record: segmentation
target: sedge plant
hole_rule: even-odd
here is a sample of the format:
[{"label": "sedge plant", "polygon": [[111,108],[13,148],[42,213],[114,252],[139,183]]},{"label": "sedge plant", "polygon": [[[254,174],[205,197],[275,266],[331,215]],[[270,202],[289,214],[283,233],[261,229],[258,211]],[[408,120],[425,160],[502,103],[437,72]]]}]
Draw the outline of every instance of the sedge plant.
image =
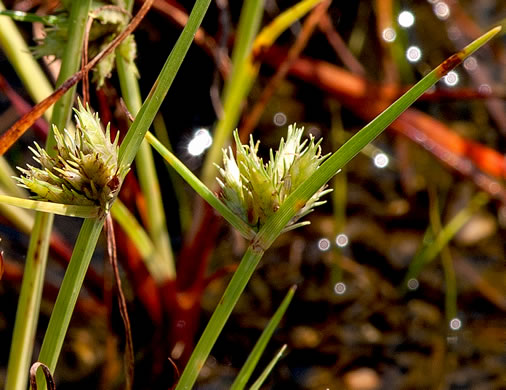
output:
[{"label": "sedge plant", "polygon": [[[19,181],[48,204],[73,206],[82,211],[82,207],[93,207],[96,212],[84,221],[54,307],[38,360],[54,372],[78,294],[104,223],[104,219],[113,206],[125,175],[138,152],[145,137],[191,186],[249,240],[249,246],[193,352],[179,380],[176,389],[192,389],[200,371],[240,296],[265,252],[283,232],[306,224],[303,218],[322,202],[321,197],[327,193],[326,185],[349,161],[374,139],[423,93],[462,61],[499,32],[500,28],[493,29],[441,64],[330,156],[321,156],[320,141],[302,139],[303,129],[294,125],[289,128],[286,140],[281,140],[278,151],[270,153],[269,160],[266,164],[258,154],[258,145],[252,138],[247,145],[242,144],[236,131],[234,135],[237,154],[226,148],[222,153],[223,166],[218,169],[221,195],[215,194],[193,174],[148,131],[177,72],[209,5],[210,0],[197,0],[187,23],[146,100],[139,109],[121,145],[110,139],[109,133],[104,131],[98,117],[86,107],[80,106],[76,113],[76,133],[65,132],[65,122],[54,126],[54,143],[58,154],[53,156],[36,146],[33,151],[41,167],[24,167]],[[261,37],[267,36],[265,43],[261,38],[258,42],[261,48],[281,32],[280,27],[276,24]],[[265,377],[282,354],[284,347],[253,386],[259,388]],[[303,1],[298,9],[298,18],[318,2]],[[205,166],[204,175],[205,181],[209,181],[210,164],[216,164],[212,157]],[[254,47],[250,45],[241,58],[251,58]],[[248,80],[250,86],[253,78],[250,73]],[[45,384],[40,378],[39,385],[44,388]],[[227,138],[223,135],[222,147]]]}]

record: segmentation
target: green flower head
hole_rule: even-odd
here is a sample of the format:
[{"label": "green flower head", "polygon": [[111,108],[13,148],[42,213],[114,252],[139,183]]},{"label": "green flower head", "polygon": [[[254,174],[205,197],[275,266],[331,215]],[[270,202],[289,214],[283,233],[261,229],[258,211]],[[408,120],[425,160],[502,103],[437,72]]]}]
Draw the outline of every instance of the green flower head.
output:
[{"label": "green flower head", "polygon": [[[282,138],[277,153],[270,152],[270,159],[266,165],[258,154],[259,142],[255,143],[251,137],[248,145],[243,145],[239,139],[237,131],[233,132],[237,153],[235,159],[231,147],[223,151],[223,167],[218,167],[221,177],[217,179],[222,191],[221,196],[226,205],[235,213],[254,228],[258,230],[269,217],[276,212],[290,194],[306,179],[314,173],[327,156],[321,156],[320,141],[316,142],[312,136],[301,143],[303,128],[297,128],[295,124],[289,126],[286,141]],[[285,228],[285,232],[302,224],[296,222],[312,211],[317,206],[326,202],[319,201],[320,197],[330,191],[322,187],[305,205],[296,215]]]},{"label": "green flower head", "polygon": [[110,125],[104,133],[97,113],[93,115],[88,105],[85,109],[79,101],[79,109],[75,111],[76,125],[76,131],[73,135],[65,128],[62,134],[57,127],[53,125],[53,130],[56,142],[57,156],[51,156],[35,142],[35,148],[30,148],[34,155],[34,159],[40,164],[40,169],[27,164],[28,169],[18,168],[22,174],[17,180],[23,186],[36,194],[35,198],[64,204],[87,205],[99,205],[107,213],[120,188],[121,181],[129,168],[118,165],[118,135],[112,143],[110,137]]}]

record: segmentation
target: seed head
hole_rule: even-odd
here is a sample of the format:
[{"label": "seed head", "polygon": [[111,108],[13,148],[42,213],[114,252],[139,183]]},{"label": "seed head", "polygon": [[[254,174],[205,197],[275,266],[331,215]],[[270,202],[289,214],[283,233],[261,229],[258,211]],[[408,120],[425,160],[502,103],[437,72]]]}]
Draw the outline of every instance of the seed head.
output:
[{"label": "seed head", "polygon": [[79,101],[79,109],[75,110],[76,131],[73,135],[65,128],[62,134],[57,127],[53,125],[57,153],[54,157],[50,155],[35,142],[35,148],[30,148],[34,155],[33,159],[40,164],[40,169],[27,164],[28,169],[18,168],[22,174],[17,180],[23,186],[36,194],[35,198],[59,203],[81,205],[99,205],[107,213],[120,188],[121,180],[129,169],[124,166],[118,166],[118,136],[111,142],[109,124],[104,134],[98,115],[91,112],[88,105],[85,109]]},{"label": "seed head", "polygon": [[[254,143],[252,136],[248,145],[243,145],[239,139],[237,131],[233,132],[237,151],[235,159],[231,147],[223,151],[223,168],[218,167],[222,179],[217,178],[219,184],[222,189],[221,197],[228,207],[257,231],[270,216],[276,212],[286,199],[301,183],[315,172],[326,157],[321,155],[320,141],[315,143],[313,136],[301,143],[303,128],[297,128],[295,124],[289,126],[286,141],[282,138],[278,149],[275,154],[270,150],[270,159],[266,165],[258,154],[259,142]],[[312,211],[315,207],[325,202],[319,201],[320,197],[330,191],[322,187],[299,211],[286,227],[284,231],[292,229],[301,225],[298,220]]]}]

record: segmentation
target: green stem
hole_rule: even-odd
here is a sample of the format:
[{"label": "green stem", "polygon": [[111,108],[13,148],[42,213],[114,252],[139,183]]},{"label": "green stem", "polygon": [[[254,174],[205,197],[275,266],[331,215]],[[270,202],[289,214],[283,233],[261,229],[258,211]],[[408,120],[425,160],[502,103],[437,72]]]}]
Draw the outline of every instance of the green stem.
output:
[{"label": "green stem", "polygon": [[32,235],[39,238],[39,240],[31,240],[26,258],[32,260],[27,262],[24,269],[23,280],[17,310],[8,367],[6,389],[19,390],[25,390],[27,385],[28,375],[37,325],[41,298],[41,293],[43,285],[50,234],[51,230],[45,227],[52,224],[53,214],[41,213],[37,213],[35,219]]},{"label": "green stem", "polygon": [[[73,2],[69,17],[69,31],[68,39],[62,59],[60,72],[57,80],[56,85],[59,86],[77,71],[81,65],[81,54],[83,43],[86,23],[91,5],[91,0],[80,0],[76,2]],[[77,86],[73,86],[55,105],[51,121],[56,127],[62,131],[66,126],[70,118],[74,101],[75,93]],[[55,140],[51,132],[46,142],[46,148],[50,153],[54,153]]]},{"label": "green stem", "polygon": [[[166,161],[164,161],[167,169],[177,202],[181,229],[182,233],[186,232],[191,224],[192,216],[192,212],[190,203],[190,199],[187,195],[185,190],[183,181],[170,166]],[[163,116],[158,112],[153,122],[153,126],[156,136],[165,147],[172,153],[173,149],[170,142],[166,125]]]},{"label": "green stem", "polygon": [[213,346],[250,278],[263,255],[264,251],[250,246],[244,255],[227,288],[224,294],[209,321],[185,368],[175,390],[187,390],[191,389]]},{"label": "green stem", "polygon": [[254,40],[258,32],[264,8],[264,0],[246,0],[242,7],[232,60],[233,68],[229,78],[225,83],[223,94],[223,101],[224,115],[218,122],[215,129],[213,142],[207,154],[203,165],[202,174],[203,181],[208,187],[212,188],[216,185],[215,176],[216,178],[215,164],[219,163],[221,157],[222,149],[225,145],[238,121],[243,101],[251,86],[253,81],[253,77],[248,71],[250,66],[249,57]]},{"label": "green stem", "polygon": [[[143,140],[136,157],[136,171],[138,175],[141,189],[146,201],[147,211],[147,229],[159,255],[154,258],[153,261],[162,261],[168,266],[160,265],[158,269],[168,271],[164,274],[158,275],[157,279],[162,282],[174,279],[176,274],[175,262],[169,235],[167,230],[166,219],[158,178],[151,149],[147,141]],[[135,116],[138,112],[142,104],[140,90],[133,63],[127,62],[119,52],[116,56],[116,62],[121,91],[126,104],[129,111]]]},{"label": "green stem", "polygon": [[[24,274],[20,296],[20,302],[30,302],[37,303],[37,307],[33,307],[33,313],[23,313],[28,307],[23,304],[18,308],[14,330],[13,345],[10,352],[6,388],[20,390],[26,388],[28,377],[28,368],[31,360],[34,338],[34,334],[37,324],[37,314],[39,309],[42,292],[42,283],[37,283],[38,280],[43,280],[47,261],[50,234],[54,218],[53,214],[43,214],[37,213],[32,233],[30,239],[30,247],[37,246],[41,250],[28,253],[25,267],[31,271]],[[69,21],[71,25],[69,32],[69,41],[62,59],[62,66],[57,84],[68,78],[79,69],[79,61],[86,20],[91,4],[91,0],[82,0],[73,4]],[[18,61],[15,65],[26,87],[34,100],[39,101],[51,94],[52,90],[36,62],[29,53],[24,42],[19,42],[15,49],[27,52],[15,55]],[[66,125],[67,119],[70,115],[73,92],[68,92],[55,104],[50,120],[61,129]],[[53,154],[54,137],[50,130],[45,147],[49,154]],[[28,316],[33,316],[33,321],[27,321]]]},{"label": "green stem", "polygon": [[[53,374],[57,363],[69,323],[87,270],[103,226],[104,218],[99,219],[88,219],[83,222],[79,235],[75,244],[73,252],[58,294],[42,345],[38,360],[48,366]],[[44,386],[39,382],[39,386]]]}]

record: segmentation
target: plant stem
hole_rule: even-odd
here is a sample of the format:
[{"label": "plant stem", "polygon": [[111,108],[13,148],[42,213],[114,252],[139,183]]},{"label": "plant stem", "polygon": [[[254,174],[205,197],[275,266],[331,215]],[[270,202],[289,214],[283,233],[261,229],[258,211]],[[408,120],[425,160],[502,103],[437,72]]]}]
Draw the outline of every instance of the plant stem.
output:
[{"label": "plant stem", "polygon": [[[43,284],[39,280],[43,282],[47,259],[50,235],[54,218],[54,214],[41,214],[37,212],[32,233],[30,239],[30,248],[36,246],[40,249],[34,252],[28,251],[25,268],[30,271],[24,273],[20,298],[20,305],[17,310],[12,347],[10,352],[6,387],[10,389],[21,390],[26,388],[28,377],[28,370],[32,354],[35,330],[37,325],[37,314],[39,310]],[[69,32],[69,42],[64,53],[59,79],[59,84],[78,70],[85,24],[91,4],[91,0],[82,0],[73,4],[69,21],[71,25]],[[26,75],[22,78],[33,99],[39,101],[51,94],[51,87],[46,85],[47,79],[43,75],[37,64],[29,54],[23,54],[22,62],[15,65],[23,70],[18,73]],[[73,92],[69,92],[57,102],[53,109],[51,121],[62,130],[65,126],[67,119],[70,115]],[[54,143],[54,137],[50,129],[45,148],[51,156],[55,153],[52,147]],[[23,45],[16,47],[19,50],[27,49],[23,41]],[[36,303],[36,307],[30,307],[26,302]],[[27,321],[28,315],[33,317],[31,321]],[[31,312],[25,313],[28,308]]]},{"label": "plant stem", "polygon": [[[58,294],[42,345],[38,360],[48,366],[53,374],[61,350],[67,329],[87,270],[104,223],[104,218],[98,219],[88,219],[83,222],[79,235],[75,244],[73,252]],[[37,385],[45,387],[39,380]]]},{"label": "plant stem", "polygon": [[[190,199],[187,195],[184,188],[183,181],[170,166],[169,162],[164,161],[168,171],[173,190],[177,201],[179,216],[181,230],[183,234],[187,231],[191,223],[192,217],[192,212],[190,204]],[[157,138],[170,152],[174,152],[170,142],[166,125],[163,116],[159,112],[153,122],[153,127]]]},{"label": "plant stem", "polygon": [[15,325],[12,340],[13,340],[10,351],[6,385],[6,389],[18,390],[22,390],[26,389],[33,347],[33,342],[37,325],[45,271],[51,229],[45,227],[52,224],[53,214],[41,213],[37,213],[35,217],[35,223],[32,232],[32,236],[40,238],[37,240],[31,240],[28,250],[27,257],[16,315]]},{"label": "plant stem", "polygon": [[[165,213],[162,200],[158,177],[156,171],[152,152],[148,143],[145,139],[141,144],[136,157],[136,171],[138,175],[141,189],[146,201],[147,210],[148,224],[147,228],[158,254],[152,261],[161,261],[167,264],[157,267],[160,271],[163,270],[167,273],[157,275],[157,279],[162,283],[165,281],[174,279],[176,272],[174,258],[169,235],[167,230]],[[138,82],[133,64],[126,61],[121,54],[117,50],[116,62],[121,91],[126,104],[129,111],[135,116],[138,112],[142,104],[140,91]]]},{"label": "plant stem", "polygon": [[230,315],[245,287],[264,253],[264,251],[250,245],[245,253],[224,294],[209,321],[185,368],[175,390],[190,390],[194,384],[200,370],[203,366],[214,344]]},{"label": "plant stem", "polygon": [[221,149],[226,146],[227,141],[238,121],[243,100],[248,92],[253,81],[252,76],[246,71],[250,66],[249,57],[254,40],[258,32],[264,8],[264,0],[246,0],[242,7],[232,60],[233,67],[230,76],[225,84],[223,94],[223,104],[224,114],[222,118],[218,120],[214,134],[214,140],[207,154],[203,165],[202,176],[204,184],[212,189],[216,184],[215,179],[216,175],[214,163],[220,163],[221,153]]},{"label": "plant stem", "polygon": [[[62,59],[61,66],[56,85],[59,86],[71,76],[80,68],[81,62],[81,53],[82,49],[86,23],[91,5],[91,0],[82,0],[72,3],[69,18],[69,28],[68,39]],[[71,115],[75,95],[76,87],[74,86],[55,104],[51,122],[62,132],[67,124]],[[49,132],[46,144],[46,148],[50,154],[54,154],[55,139],[52,132]]]}]

